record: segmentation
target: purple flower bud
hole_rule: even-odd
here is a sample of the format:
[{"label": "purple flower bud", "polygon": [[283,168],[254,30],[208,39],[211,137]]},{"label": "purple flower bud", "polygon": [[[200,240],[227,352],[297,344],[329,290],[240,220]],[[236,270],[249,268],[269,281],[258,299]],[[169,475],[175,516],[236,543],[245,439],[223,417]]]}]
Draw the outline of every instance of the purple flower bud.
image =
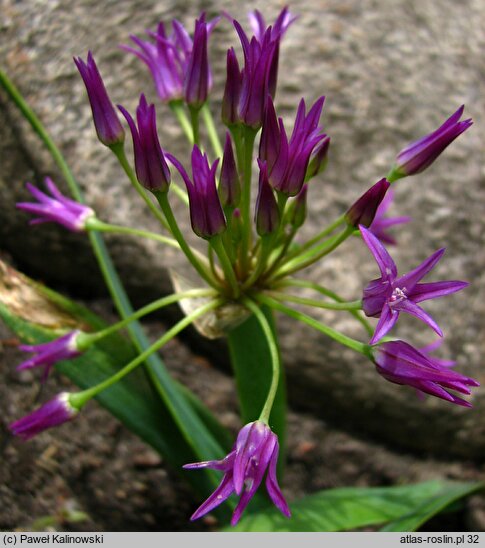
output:
[{"label": "purple flower bud", "polygon": [[122,126],[119,120],[113,105],[110,100],[101,77],[91,52],[89,50],[86,64],[80,57],[73,59],[85,84],[92,111],[93,118],[97,134],[100,141],[105,145],[109,147],[120,144],[124,142],[125,134]]},{"label": "purple flower bud", "polygon": [[369,227],[373,221],[377,210],[391,184],[384,178],[375,184],[360,197],[348,210],[345,215],[346,221],[349,225],[356,228],[360,225],[365,227]]},{"label": "purple flower bud", "polygon": [[280,214],[277,202],[272,189],[269,183],[266,163],[258,160],[260,170],[259,181],[259,190],[256,203],[255,220],[257,233],[261,236],[271,234],[278,229],[280,222]]},{"label": "purple flower bud", "polygon": [[281,146],[280,142],[281,138],[280,128],[272,99],[268,95],[267,100],[259,147],[259,158],[266,162],[269,174],[271,172],[278,158]]},{"label": "purple flower bud", "polygon": [[240,431],[232,450],[224,459],[188,464],[183,467],[187,469],[197,469],[208,468],[225,472],[220,484],[214,492],[196,511],[192,516],[190,520],[197,520],[227,500],[233,492],[241,497],[232,516],[231,525],[236,525],[240,519],[244,510],[256,492],[266,472],[266,487],[268,494],[275,505],[286,517],[290,517],[290,511],[278,484],[276,471],[279,449],[278,436],[272,432],[268,425],[260,421],[254,421],[244,426]]},{"label": "purple flower bud", "polygon": [[464,110],[464,104],[435,131],[411,143],[398,154],[396,162],[392,172],[392,181],[401,177],[413,175],[420,173],[433,163],[436,158],[462,133],[472,125],[472,119],[460,120]]},{"label": "purple flower bud", "polygon": [[43,381],[45,381],[53,365],[58,361],[71,359],[80,355],[81,351],[77,344],[78,335],[82,332],[75,330],[57,339],[46,343],[35,345],[20,345],[18,350],[35,353],[34,355],[17,366],[17,370],[31,369],[37,367],[44,367]]},{"label": "purple flower bud", "polygon": [[379,318],[374,334],[370,340],[370,344],[375,344],[387,334],[397,322],[400,313],[404,312],[418,318],[434,330],[440,336],[444,335],[435,320],[417,304],[425,300],[441,297],[458,291],[468,286],[468,282],[460,281],[443,281],[427,283],[418,283],[431,271],[441,258],[445,250],[441,249],[437,251],[417,267],[408,273],[399,277],[395,263],[381,242],[369,230],[360,225],[360,230],[364,241],[376,260],[381,273],[381,278],[370,281],[364,290],[362,299],[364,313],[368,316]]},{"label": "purple flower bud", "polygon": [[232,208],[236,207],[239,203],[241,195],[241,188],[235,160],[230,135],[227,131],[225,141],[219,186],[218,191],[221,203],[223,207],[227,206]]},{"label": "purple flower bud", "polygon": [[170,184],[170,172],[160,145],[157,132],[155,105],[148,105],[145,97],[142,93],[136,113],[138,128],[133,119],[126,109],[120,105],[118,107],[126,119],[130,127],[133,140],[135,164],[135,168],[138,181],[146,188],[151,191],[156,191],[167,192]]},{"label": "purple flower bud", "polygon": [[383,243],[391,245],[396,245],[396,240],[392,235],[388,233],[388,229],[393,226],[410,222],[412,218],[408,216],[392,217],[386,217],[386,213],[392,202],[394,194],[391,188],[389,189],[377,210],[374,219],[368,229]]},{"label": "purple flower bud", "polygon": [[310,158],[310,159],[305,177],[306,182],[307,181],[324,171],[328,162],[328,153],[330,142],[330,136],[325,135],[324,139],[316,146]]},{"label": "purple flower bud", "polygon": [[191,223],[193,231],[200,237],[205,239],[209,239],[218,234],[222,233],[226,228],[226,222],[217,191],[215,179],[219,158],[210,167],[207,155],[202,153],[196,144],[194,145],[191,158],[192,162],[192,181],[180,162],[172,154],[167,154],[167,157],[177,169],[180,173],[186,185],[188,193]]},{"label": "purple flower bud", "polygon": [[85,230],[88,220],[95,217],[95,213],[91,208],[63,196],[51,179],[47,177],[45,180],[45,185],[52,196],[51,197],[39,190],[28,182],[26,186],[29,191],[38,202],[38,203],[23,202],[15,204],[17,208],[38,216],[29,222],[31,225],[49,222],[55,222],[62,225],[69,230],[76,232],[81,232]]},{"label": "purple flower bud", "polygon": [[210,73],[208,57],[207,44],[208,37],[207,24],[205,21],[205,14],[202,14],[200,19],[196,20],[195,27],[192,51],[187,69],[184,88],[185,92],[185,99],[188,105],[198,110],[206,102],[208,94],[210,78]]},{"label": "purple flower bud", "polygon": [[278,130],[276,127],[274,109],[271,98],[268,94],[265,121],[269,126],[263,130],[261,153],[267,157],[273,165],[268,168],[270,185],[275,189],[289,196],[296,196],[300,191],[305,180],[308,164],[313,151],[326,136],[318,126],[325,98],[323,96],[318,99],[307,114],[304,99],[300,102],[292,134],[289,141],[282,118],[278,119]]},{"label": "purple flower bud", "polygon": [[212,85],[212,80],[207,55],[207,43],[208,37],[219,20],[219,16],[208,23],[205,22],[205,14],[201,14],[200,19],[196,21],[193,42],[186,30],[180,22],[175,19],[172,23],[172,33],[168,36],[163,23],[158,23],[157,32],[148,32],[151,37],[155,39],[155,43],[133,36],[129,36],[139,50],[123,44],[121,48],[137,56],[147,65],[152,75],[158,95],[164,101],[181,100],[184,96],[187,101],[195,107],[203,104]]},{"label": "purple flower bud", "polygon": [[238,62],[234,49],[230,48],[227,53],[227,73],[221,111],[221,116],[223,123],[227,126],[235,125],[240,122],[238,111],[241,90],[242,80]]},{"label": "purple flower bud", "polygon": [[289,218],[290,222],[294,229],[300,228],[304,223],[306,219],[307,213],[307,197],[308,185],[304,184],[301,190],[294,200],[291,204],[291,213]]},{"label": "purple flower bud", "polygon": [[470,387],[476,387],[480,384],[475,380],[460,374],[443,365],[436,359],[431,358],[402,340],[396,340],[382,343],[373,349],[373,355],[377,370],[386,380],[398,384],[411,386],[423,392],[465,407],[471,407],[470,403],[451,393],[447,390],[454,390],[462,394],[470,395]]},{"label": "purple flower bud", "polygon": [[70,394],[66,392],[59,394],[54,398],[30,414],[16,421],[9,425],[10,432],[24,440],[30,439],[48,428],[54,427],[64,423],[75,417],[78,411],[70,404]]}]

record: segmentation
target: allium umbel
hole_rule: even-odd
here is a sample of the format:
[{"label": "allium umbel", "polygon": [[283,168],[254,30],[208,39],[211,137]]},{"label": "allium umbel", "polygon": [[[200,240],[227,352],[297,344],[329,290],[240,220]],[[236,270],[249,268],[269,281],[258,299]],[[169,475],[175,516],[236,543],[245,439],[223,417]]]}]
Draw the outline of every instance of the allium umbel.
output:
[{"label": "allium umbel", "polygon": [[260,485],[266,472],[266,488],[269,496],[274,504],[286,517],[290,517],[290,511],[278,485],[276,472],[279,450],[278,438],[271,430],[268,425],[261,421],[255,421],[244,426],[240,431],[232,450],[224,459],[184,465],[184,469],[197,469],[208,468],[225,472],[221,483],[211,496],[200,506],[192,516],[190,520],[196,520],[208,513],[225,501],[232,493],[236,493],[240,498],[231,520],[231,525],[237,524],[243,512]]}]

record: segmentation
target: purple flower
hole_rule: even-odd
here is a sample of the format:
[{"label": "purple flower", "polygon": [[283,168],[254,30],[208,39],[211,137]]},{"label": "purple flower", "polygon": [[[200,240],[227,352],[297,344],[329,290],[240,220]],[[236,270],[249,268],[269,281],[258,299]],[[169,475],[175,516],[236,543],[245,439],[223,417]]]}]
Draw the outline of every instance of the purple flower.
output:
[{"label": "purple flower", "polygon": [[228,126],[234,125],[240,122],[239,113],[239,104],[242,82],[242,77],[237,58],[234,49],[230,48],[227,53],[226,70],[226,80],[223,97],[221,111],[221,117],[224,124]]},{"label": "purple flower", "polygon": [[233,151],[230,134],[227,132],[225,141],[223,158],[222,162],[220,179],[218,191],[221,203],[225,207],[235,208],[239,204],[241,193],[241,187]]},{"label": "purple flower", "polygon": [[374,219],[379,206],[383,200],[391,184],[384,178],[375,184],[360,197],[348,210],[345,215],[347,223],[351,226],[356,227],[359,225],[366,227],[370,226]]},{"label": "purple flower", "polygon": [[412,271],[399,277],[395,263],[380,241],[368,230],[364,226],[359,226],[364,241],[373,255],[380,269],[381,277],[370,282],[364,290],[363,295],[363,309],[366,315],[380,318],[369,344],[375,344],[390,331],[397,321],[400,312],[405,312],[418,318],[432,328],[438,335],[443,336],[442,331],[432,317],[416,304],[422,301],[447,295],[458,291],[468,286],[468,282],[460,281],[445,281],[426,283],[418,283],[424,276],[430,272],[441,258],[445,250],[441,249],[437,251]]},{"label": "purple flower", "polygon": [[219,158],[210,166],[207,155],[202,153],[198,147],[194,145],[191,158],[192,162],[192,181],[189,177],[187,173],[179,161],[172,154],[167,154],[167,158],[171,161],[180,173],[186,185],[188,193],[191,223],[193,231],[200,237],[205,239],[209,239],[222,232],[226,229],[226,222],[218,194],[215,181],[216,174]]},{"label": "purple flower", "polygon": [[49,342],[37,345],[20,345],[18,348],[22,351],[35,353],[34,355],[17,366],[17,370],[29,369],[41,366],[44,366],[43,381],[47,378],[51,368],[56,362],[63,360],[71,359],[79,356],[81,352],[77,344],[78,335],[82,332],[75,330],[59,338]]},{"label": "purple flower", "polygon": [[480,386],[477,381],[451,370],[434,358],[429,358],[426,354],[403,341],[397,340],[382,343],[373,349],[373,355],[377,370],[386,380],[398,384],[411,386],[421,391],[465,407],[471,407],[471,404],[461,398],[450,393],[447,389],[454,390],[462,394],[470,395],[470,386],[475,387]]},{"label": "purple flower", "polygon": [[325,140],[326,136],[318,126],[325,98],[320,97],[306,115],[305,101],[302,99],[299,105],[292,134],[289,140],[288,139],[282,118],[276,119],[276,115],[271,97],[268,95],[259,153],[260,159],[265,160],[268,164],[269,182],[273,188],[289,196],[295,196],[299,193],[304,182],[310,158],[317,145]]},{"label": "purple flower", "polygon": [[142,93],[136,113],[138,129],[133,119],[126,109],[120,105],[118,107],[123,114],[129,124],[133,140],[135,164],[136,174],[139,182],[146,188],[151,191],[156,191],[167,192],[170,184],[170,172],[160,145],[157,132],[155,105],[148,105],[145,97]]},{"label": "purple flower", "polygon": [[274,192],[269,183],[266,163],[258,160],[260,170],[259,181],[259,190],[256,203],[255,218],[257,232],[261,237],[273,233],[278,229],[280,222],[280,214],[277,202],[275,197]]},{"label": "purple flower", "polygon": [[65,392],[59,394],[54,398],[30,414],[10,424],[9,428],[13,434],[18,436],[25,440],[29,439],[49,428],[57,426],[70,420],[78,413],[77,409],[72,406],[70,402],[70,394]]},{"label": "purple flower", "polygon": [[382,242],[391,245],[396,245],[396,240],[386,231],[389,227],[410,222],[412,218],[408,216],[392,217],[386,217],[385,215],[391,204],[394,196],[392,189],[389,189],[377,210],[373,221],[369,228],[370,231]]},{"label": "purple flower", "polygon": [[414,175],[423,171],[442,153],[447,146],[472,125],[472,119],[460,120],[464,110],[464,105],[463,105],[451,116],[435,131],[411,143],[398,154],[395,165],[393,169],[393,180],[406,176]]},{"label": "purple flower", "polygon": [[231,522],[233,526],[237,524],[244,510],[262,482],[264,474],[268,470],[266,478],[266,488],[273,503],[285,516],[290,517],[290,511],[278,485],[276,471],[279,449],[278,438],[263,421],[255,421],[244,426],[240,431],[232,450],[224,459],[184,465],[184,469],[190,469],[208,468],[223,471],[224,475],[220,484],[214,492],[196,511],[192,516],[190,520],[196,520],[214,509],[227,499],[234,491],[240,498],[232,517]]},{"label": "purple flower", "polygon": [[124,142],[125,133],[105,88],[104,84],[93,57],[92,53],[89,50],[86,64],[80,57],[73,59],[85,84],[92,111],[93,118],[97,134],[100,141],[106,146],[111,147]]},{"label": "purple flower", "polygon": [[25,185],[34,198],[38,200],[38,203],[22,202],[16,204],[17,208],[28,212],[38,216],[38,217],[30,221],[31,225],[49,222],[55,222],[60,224],[72,231],[79,232],[84,231],[88,221],[91,217],[95,217],[95,213],[91,208],[63,196],[51,179],[46,176],[45,184],[52,197],[44,193],[29,183]]},{"label": "purple flower", "polygon": [[202,106],[212,85],[212,80],[207,55],[207,43],[208,37],[220,18],[214,19],[206,24],[204,14],[195,22],[194,40],[191,39],[188,33],[180,22],[175,19],[172,23],[172,34],[167,36],[164,23],[160,22],[157,28],[157,32],[147,32],[155,39],[155,43],[143,40],[135,36],[129,36],[139,50],[122,44],[121,48],[136,55],[147,65],[152,75],[158,95],[164,101],[180,100],[185,97],[186,101],[195,106]]}]

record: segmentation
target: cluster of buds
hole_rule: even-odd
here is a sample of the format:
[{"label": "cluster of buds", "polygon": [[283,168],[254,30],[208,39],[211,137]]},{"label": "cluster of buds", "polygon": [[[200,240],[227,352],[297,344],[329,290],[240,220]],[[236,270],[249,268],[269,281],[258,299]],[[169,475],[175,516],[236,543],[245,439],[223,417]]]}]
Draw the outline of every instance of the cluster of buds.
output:
[{"label": "cluster of buds", "polygon": [[[397,267],[384,245],[397,243],[388,229],[410,221],[409,217],[387,217],[392,198],[390,187],[398,179],[420,173],[431,164],[452,141],[472,125],[472,120],[460,121],[464,107],[460,107],[440,128],[401,150],[388,174],[373,185],[329,226],[305,242],[295,239],[307,215],[307,197],[313,190],[311,181],[324,171],[328,159],[330,138],[323,130],[320,120],[325,99],[322,95],[308,110],[303,98],[299,104],[291,135],[287,132],[282,117],[278,117],[275,101],[281,39],[295,19],[286,7],[269,27],[258,10],[250,14],[253,36],[247,35],[240,23],[226,14],[240,38],[244,64],[241,70],[235,48],[229,48],[221,118],[227,129],[222,148],[208,105],[212,82],[207,43],[219,17],[207,23],[205,13],[196,21],[193,39],[178,21],[173,22],[170,36],[162,23],[149,35],[152,41],[131,37],[137,48],[121,46],[141,59],[151,71],[159,98],[171,105],[191,144],[190,168],[161,146],[157,130],[155,104],[149,104],[142,93],[134,118],[124,106],[119,106],[133,137],[134,171],[124,153],[125,132],[104,85],[92,54],[74,60],[85,83],[99,140],[114,152],[132,183],[149,204],[168,236],[132,230],[133,234],[149,237],[180,248],[207,286],[197,293],[213,297],[212,303],[193,313],[193,317],[235,301],[257,315],[262,304],[297,318],[370,358],[381,376],[394,383],[407,385],[461,406],[471,405],[449,390],[468,395],[477,382],[450,369],[451,363],[430,356],[428,349],[416,349],[408,343],[388,336],[402,312],[415,316],[442,337],[438,324],[418,303],[463,290],[469,284],[458,280],[421,283],[442,257],[445,249],[437,251],[412,271],[398,277]],[[286,516],[291,515],[275,478],[279,447],[277,436],[267,424],[279,379],[275,376],[260,418],[242,427],[232,451],[223,459],[187,465],[185,469],[210,468],[224,472],[221,484],[191,518],[198,519],[235,493],[241,497],[231,521],[235,524],[265,476],[268,493],[275,506]],[[325,287],[289,277],[328,255],[352,235],[361,238],[377,262],[381,277],[368,283],[360,300],[347,303]],[[28,189],[38,203],[19,203],[18,207],[37,216],[31,223],[56,222],[73,231],[131,232],[129,228],[99,222],[91,208],[64,197],[50,179],[45,182],[51,197],[29,185]],[[78,397],[62,395],[24,419],[10,425],[13,432],[26,438],[73,418],[75,411],[98,392],[98,387]],[[21,347],[38,355],[23,363],[20,368],[44,366],[44,379],[55,361],[73,358],[112,329],[93,335],[73,332],[47,344]],[[352,312],[368,327],[370,340],[358,342],[288,306],[285,302]],[[193,234],[209,243],[208,257],[192,246],[178,224],[167,196],[173,192],[187,204]],[[316,289],[326,300],[303,299],[286,291],[296,286]],[[198,116],[203,112],[214,159],[200,139]],[[252,171],[258,169],[257,194],[253,211]],[[128,374],[142,360],[135,359],[122,370]],[[161,208],[154,205],[143,189],[152,193]],[[378,318],[375,329],[365,317]],[[180,175],[185,191],[175,180]],[[259,147],[254,142],[260,130]],[[100,390],[110,385],[103,382]],[[171,174],[170,164],[177,170]]]}]

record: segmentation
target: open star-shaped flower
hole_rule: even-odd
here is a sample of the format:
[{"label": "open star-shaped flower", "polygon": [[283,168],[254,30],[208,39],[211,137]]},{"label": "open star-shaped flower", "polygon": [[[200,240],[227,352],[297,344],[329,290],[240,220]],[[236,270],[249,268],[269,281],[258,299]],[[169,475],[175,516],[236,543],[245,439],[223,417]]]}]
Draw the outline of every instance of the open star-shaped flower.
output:
[{"label": "open star-shaped flower", "polygon": [[363,291],[363,309],[366,315],[372,317],[379,317],[378,323],[369,344],[375,344],[387,334],[397,322],[400,312],[405,312],[416,317],[431,327],[438,335],[443,336],[441,329],[430,315],[417,304],[422,301],[447,295],[458,291],[468,286],[468,282],[460,281],[443,281],[427,283],[419,283],[422,278],[431,271],[441,258],[444,253],[444,248],[435,252],[417,267],[408,273],[399,277],[395,263],[383,245],[371,231],[360,225],[359,228],[364,241],[376,260],[381,273],[381,277],[370,282]]}]

